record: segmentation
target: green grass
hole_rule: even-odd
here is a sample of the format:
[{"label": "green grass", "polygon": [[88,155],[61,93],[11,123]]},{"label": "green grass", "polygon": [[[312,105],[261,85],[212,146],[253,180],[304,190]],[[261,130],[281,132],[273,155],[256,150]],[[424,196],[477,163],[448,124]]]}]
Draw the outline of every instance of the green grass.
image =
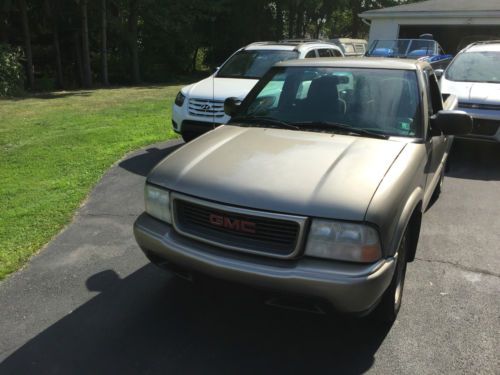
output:
[{"label": "green grass", "polygon": [[71,219],[75,211],[105,171],[115,162],[128,152],[146,145],[175,137],[170,127],[171,103],[180,86],[164,86],[160,87],[142,87],[54,93],[45,98],[38,96],[14,100],[0,100],[0,280],[23,265],[29,257],[55,236]]}]

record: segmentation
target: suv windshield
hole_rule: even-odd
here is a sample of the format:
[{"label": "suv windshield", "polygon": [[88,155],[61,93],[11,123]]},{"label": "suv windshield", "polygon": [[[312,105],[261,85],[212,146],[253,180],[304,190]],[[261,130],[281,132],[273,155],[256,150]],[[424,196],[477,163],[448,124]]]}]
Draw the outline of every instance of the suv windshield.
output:
[{"label": "suv windshield", "polygon": [[500,83],[500,67],[499,63],[500,59],[500,52],[492,51],[485,51],[483,52],[466,52],[458,55],[449,67],[446,73],[446,78],[452,81],[475,82],[483,82]]},{"label": "suv windshield", "polygon": [[276,62],[298,58],[299,54],[297,51],[279,50],[242,50],[231,57],[221,68],[217,73],[217,77],[222,78],[237,78],[260,79]]},{"label": "suv windshield", "polygon": [[403,70],[338,68],[322,67],[274,67],[264,80],[260,82],[244,102],[235,120],[264,118],[268,121],[278,121],[297,126],[302,130],[339,132],[339,125],[350,129],[364,131],[391,136],[420,137],[422,132],[419,117],[419,95],[416,72]]}]

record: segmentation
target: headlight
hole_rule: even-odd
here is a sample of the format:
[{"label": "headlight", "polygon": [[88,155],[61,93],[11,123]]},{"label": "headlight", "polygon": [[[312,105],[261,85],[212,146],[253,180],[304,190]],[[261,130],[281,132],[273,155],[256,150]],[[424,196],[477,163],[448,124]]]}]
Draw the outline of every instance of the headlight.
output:
[{"label": "headlight", "polygon": [[145,189],[145,208],[147,213],[152,216],[158,219],[166,222],[171,224],[170,198],[169,191],[146,184]]},{"label": "headlight", "polygon": [[186,97],[179,91],[175,99],[175,104],[180,107],[182,106],[184,102]]},{"label": "headlight", "polygon": [[313,219],[306,247],[306,255],[322,258],[365,263],[373,262],[381,258],[381,250],[379,238],[377,231],[372,227],[360,224],[339,222],[327,220]]}]

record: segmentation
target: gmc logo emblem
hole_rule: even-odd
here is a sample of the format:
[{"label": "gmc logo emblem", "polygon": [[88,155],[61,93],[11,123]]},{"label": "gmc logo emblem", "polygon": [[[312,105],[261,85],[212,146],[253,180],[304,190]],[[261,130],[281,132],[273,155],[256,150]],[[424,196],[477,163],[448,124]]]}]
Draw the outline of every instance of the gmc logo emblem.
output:
[{"label": "gmc logo emblem", "polygon": [[239,232],[254,234],[256,233],[256,224],[252,222],[236,219],[232,219],[228,217],[222,215],[214,214],[209,214],[209,220],[210,224]]}]

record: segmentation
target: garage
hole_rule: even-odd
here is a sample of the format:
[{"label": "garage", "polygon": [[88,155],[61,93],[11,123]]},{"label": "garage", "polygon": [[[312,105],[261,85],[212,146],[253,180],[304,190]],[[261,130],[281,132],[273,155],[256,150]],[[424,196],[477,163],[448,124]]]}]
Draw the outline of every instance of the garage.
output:
[{"label": "garage", "polygon": [[431,33],[447,53],[455,54],[469,43],[479,40],[500,39],[500,0],[482,0],[478,1],[462,0],[430,0],[421,2],[367,11],[359,15],[370,26],[369,42],[379,39],[416,38],[422,34]]}]

